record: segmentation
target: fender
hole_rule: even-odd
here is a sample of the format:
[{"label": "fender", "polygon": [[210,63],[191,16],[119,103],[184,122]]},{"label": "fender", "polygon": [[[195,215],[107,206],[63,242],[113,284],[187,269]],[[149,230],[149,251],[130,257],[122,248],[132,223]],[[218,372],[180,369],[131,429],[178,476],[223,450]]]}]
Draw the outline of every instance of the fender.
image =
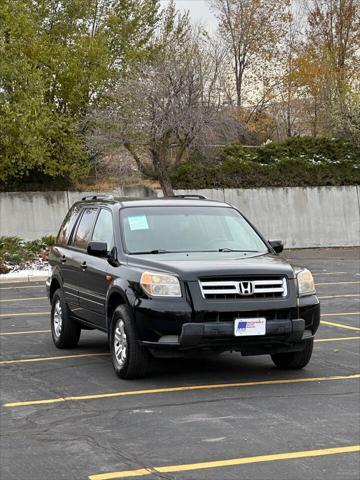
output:
[{"label": "fender", "polygon": [[111,319],[108,314],[110,301],[113,294],[119,295],[122,299],[122,303],[130,307],[131,311],[136,298],[133,290],[130,284],[127,280],[120,278],[114,278],[111,282],[108,289],[105,302],[106,322],[106,326],[108,334],[110,331],[110,325]]},{"label": "fender", "polygon": [[48,296],[50,303],[51,301],[51,286],[55,280],[57,281],[60,286],[60,288],[63,288],[63,279],[61,275],[61,271],[57,265],[52,272],[52,275],[46,281],[47,296]]}]

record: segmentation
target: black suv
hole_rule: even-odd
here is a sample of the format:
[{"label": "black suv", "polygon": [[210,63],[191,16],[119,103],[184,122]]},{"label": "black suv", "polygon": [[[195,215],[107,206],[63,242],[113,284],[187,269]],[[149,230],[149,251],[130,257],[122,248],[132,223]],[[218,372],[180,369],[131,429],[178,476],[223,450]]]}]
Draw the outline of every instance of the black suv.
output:
[{"label": "black suv", "polygon": [[115,371],[120,378],[135,378],[145,375],[151,357],[184,356],[195,352],[220,353],[226,351],[237,351],[244,355],[269,354],[277,367],[297,370],[308,363],[312,353],[314,336],[320,321],[320,308],[311,273],[306,269],[293,267],[277,254],[284,248],[281,241],[267,241],[237,209],[228,204],[209,200],[200,196],[187,196],[140,200],[95,196],[85,198],[72,206],[61,227],[49,260],[52,270],[47,285],[51,306],[51,325],[53,341],[58,348],[71,348],[77,345],[82,329],[98,329],[107,332]]}]

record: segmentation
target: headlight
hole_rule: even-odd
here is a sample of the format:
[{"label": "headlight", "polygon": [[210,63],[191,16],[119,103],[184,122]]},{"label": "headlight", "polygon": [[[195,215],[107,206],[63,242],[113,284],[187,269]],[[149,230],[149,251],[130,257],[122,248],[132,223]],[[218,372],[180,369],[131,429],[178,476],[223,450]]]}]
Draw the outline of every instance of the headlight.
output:
[{"label": "headlight", "polygon": [[140,283],[142,287],[148,295],[152,296],[167,297],[181,297],[181,289],[179,281],[177,277],[172,275],[165,274],[153,272],[144,272],[141,277]]},{"label": "headlight", "polygon": [[297,273],[298,291],[299,296],[311,295],[316,293],[314,281],[313,277],[310,271],[306,269],[303,269]]}]

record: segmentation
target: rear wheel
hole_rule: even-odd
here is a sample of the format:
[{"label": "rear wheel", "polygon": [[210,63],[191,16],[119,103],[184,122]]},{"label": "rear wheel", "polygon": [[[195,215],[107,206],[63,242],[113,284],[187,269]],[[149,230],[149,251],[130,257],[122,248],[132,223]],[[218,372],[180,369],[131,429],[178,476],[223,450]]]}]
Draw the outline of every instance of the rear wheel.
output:
[{"label": "rear wheel", "polygon": [[140,345],[130,312],[126,306],[122,305],[116,308],[113,315],[110,343],[111,352],[114,369],[118,377],[125,379],[131,379],[140,378],[145,376],[149,367],[150,359],[150,355],[146,348]]},{"label": "rear wheel", "polygon": [[277,367],[283,369],[301,369],[305,367],[309,362],[311,358],[313,349],[313,339],[305,341],[305,346],[303,350],[295,352],[284,353],[276,354],[271,355],[272,360]]},{"label": "rear wheel", "polygon": [[52,298],[51,319],[51,328],[53,341],[56,347],[60,349],[65,349],[77,347],[81,332],[81,326],[72,320],[60,289],[57,289]]}]

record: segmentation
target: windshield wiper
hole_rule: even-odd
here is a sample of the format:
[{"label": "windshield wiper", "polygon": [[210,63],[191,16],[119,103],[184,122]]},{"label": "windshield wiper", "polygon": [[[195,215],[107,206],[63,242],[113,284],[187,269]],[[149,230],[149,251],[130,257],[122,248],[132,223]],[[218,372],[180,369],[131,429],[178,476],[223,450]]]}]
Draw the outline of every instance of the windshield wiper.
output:
[{"label": "windshield wiper", "polygon": [[222,248],[218,249],[218,252],[235,252],[252,253],[259,253],[258,251],[254,250],[242,250],[227,248]]},{"label": "windshield wiper", "polygon": [[133,252],[129,252],[129,254],[133,255],[137,255],[154,254],[158,254],[177,253],[187,253],[184,251],[171,251],[163,249],[156,249],[149,251]]},{"label": "windshield wiper", "polygon": [[221,248],[217,250],[180,250],[172,251],[164,249],[156,249],[149,251],[129,252],[130,255],[140,255],[151,254],[155,255],[159,254],[178,253],[209,253],[214,252],[212,253],[219,252],[232,252],[255,253],[259,253],[258,251],[254,250],[240,250],[228,248]]}]

